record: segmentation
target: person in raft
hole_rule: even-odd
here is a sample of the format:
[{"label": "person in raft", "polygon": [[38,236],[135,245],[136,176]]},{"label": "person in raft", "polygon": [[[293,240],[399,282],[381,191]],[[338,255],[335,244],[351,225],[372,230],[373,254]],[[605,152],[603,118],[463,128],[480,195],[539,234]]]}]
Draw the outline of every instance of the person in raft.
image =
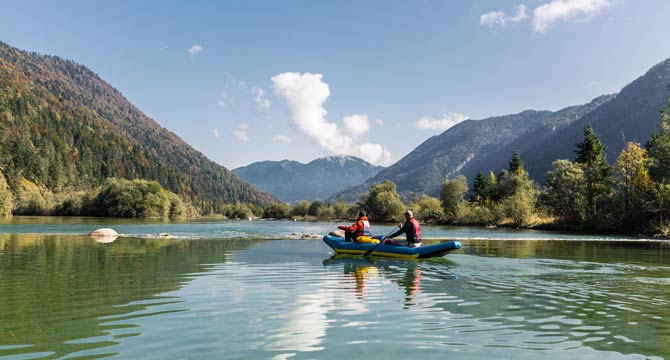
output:
[{"label": "person in raft", "polygon": [[359,216],[356,222],[351,226],[346,226],[341,225],[337,228],[345,231],[345,241],[355,241],[360,236],[371,236],[371,227],[365,211],[361,210],[359,213]]},{"label": "person in raft", "polygon": [[406,242],[396,242],[390,241],[395,245],[405,245],[412,248],[421,247],[421,235],[420,226],[417,220],[413,216],[412,210],[406,210],[404,214],[406,221],[404,224],[399,224],[400,229],[394,233],[388,236],[387,239],[391,239],[403,233],[407,234],[406,235]]}]

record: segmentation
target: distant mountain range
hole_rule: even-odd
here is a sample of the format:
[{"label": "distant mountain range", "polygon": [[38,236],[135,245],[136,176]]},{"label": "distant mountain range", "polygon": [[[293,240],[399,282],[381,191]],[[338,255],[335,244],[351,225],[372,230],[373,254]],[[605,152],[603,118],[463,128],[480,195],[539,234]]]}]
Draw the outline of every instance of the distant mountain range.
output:
[{"label": "distant mountain range", "polygon": [[281,161],[265,161],[253,163],[247,166],[234,169],[234,173],[255,186],[274,195],[282,201],[289,202],[300,200],[307,200],[326,199],[336,192],[351,186],[360,184],[381,171],[383,167],[373,165],[357,157],[345,156],[330,156],[314,160],[306,164],[294,161],[285,160]]},{"label": "distant mountain range", "polygon": [[173,133],[163,128],[133,105],[119,92],[86,67],[61,58],[22,51],[0,42],[0,168],[15,192],[24,179],[53,192],[84,190],[100,184],[107,178],[114,177],[133,179],[139,178],[157,181],[170,190],[192,200],[194,204],[206,212],[220,210],[225,203],[243,202],[261,204],[274,200],[271,195],[257,189],[194,149]]},{"label": "distant mountain range", "polygon": [[388,179],[395,182],[401,195],[407,196],[413,193],[426,193],[433,196],[439,196],[440,187],[444,180],[462,174],[466,176],[470,183],[478,171],[486,173],[491,170],[497,173],[506,167],[513,151],[520,154],[531,177],[542,183],[553,161],[557,159],[573,159],[574,144],[581,140],[585,125],[591,124],[607,147],[607,155],[610,162],[615,161],[625,142],[632,141],[643,143],[648,140],[660,121],[659,111],[666,103],[670,81],[670,58],[651,68],[648,72],[625,87],[618,94],[601,96],[584,105],[573,106],[553,112],[528,110],[517,114],[488,118],[480,120],[467,120],[426,141],[400,160],[360,185],[343,190],[339,194],[349,201],[357,200],[373,184]]}]

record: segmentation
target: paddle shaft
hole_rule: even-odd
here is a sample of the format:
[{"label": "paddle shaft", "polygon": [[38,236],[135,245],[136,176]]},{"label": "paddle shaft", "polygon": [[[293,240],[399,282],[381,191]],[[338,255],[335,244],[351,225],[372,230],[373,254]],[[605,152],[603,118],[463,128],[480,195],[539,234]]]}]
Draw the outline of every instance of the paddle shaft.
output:
[{"label": "paddle shaft", "polygon": [[365,252],[362,256],[362,257],[366,257],[370,255],[375,249],[385,241],[385,238],[392,234],[392,233],[396,231],[395,228],[389,232],[385,237],[384,235],[384,240],[380,240],[380,242],[370,249]]}]

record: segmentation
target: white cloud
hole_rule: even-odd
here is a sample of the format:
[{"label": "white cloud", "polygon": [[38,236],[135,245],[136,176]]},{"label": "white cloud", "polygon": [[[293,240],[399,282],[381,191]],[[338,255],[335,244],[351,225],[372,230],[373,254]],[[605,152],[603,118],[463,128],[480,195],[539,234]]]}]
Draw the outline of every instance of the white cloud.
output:
[{"label": "white cloud", "polygon": [[220,95],[220,96],[216,103],[218,107],[225,107],[228,103],[228,97],[227,93],[223,92]]},{"label": "white cloud", "polygon": [[281,142],[289,144],[293,143],[292,142],[291,138],[285,135],[277,134],[278,135],[274,135],[271,139],[271,141],[276,142]]},{"label": "white cloud", "polygon": [[215,138],[220,138],[220,132],[218,128],[214,128],[213,130],[212,128],[212,133]]},{"label": "white cloud", "polygon": [[600,10],[611,5],[611,0],[554,0],[536,8],[533,12],[533,27],[535,32],[543,32],[553,25],[557,22],[576,19],[585,21],[597,14]]},{"label": "white cloud", "polygon": [[480,16],[480,25],[489,27],[493,27],[497,25],[502,27],[506,27],[510,23],[518,23],[524,20],[528,17],[525,5],[517,5],[517,14],[513,16],[509,15],[502,11],[493,11],[484,14]]},{"label": "white cloud", "polygon": [[351,115],[343,118],[343,131],[350,135],[354,138],[357,138],[362,135],[366,132],[371,128],[367,115]]},{"label": "white cloud", "polygon": [[322,106],[330,94],[329,85],[323,81],[321,74],[287,72],[272,77],[275,94],[284,100],[287,105],[291,122],[296,126],[299,132],[307,136],[315,144],[327,150],[331,153],[358,156],[372,163],[389,164],[391,160],[391,153],[380,145],[361,141],[362,135],[369,130],[370,126],[367,115],[351,115],[344,118],[342,129],[336,123],[326,120],[327,110]]},{"label": "white cloud", "polygon": [[442,131],[446,130],[463,121],[468,119],[468,116],[458,113],[453,113],[449,114],[443,114],[441,118],[435,118],[428,116],[424,116],[415,122],[413,123],[416,128],[427,130],[437,130]]},{"label": "white cloud", "polygon": [[238,140],[241,141],[246,141],[250,140],[248,135],[247,130],[249,127],[247,123],[241,123],[239,124],[238,125],[238,129],[233,131],[232,135]]},{"label": "white cloud", "polygon": [[509,18],[509,21],[515,23],[521,22],[522,21],[529,17],[528,16],[526,12],[526,6],[522,4],[517,6],[517,14],[514,16]]},{"label": "white cloud", "polygon": [[504,27],[507,25],[506,14],[501,11],[491,11],[480,16],[480,25],[484,26],[493,27],[497,25]]},{"label": "white cloud", "polygon": [[232,134],[237,140],[244,141],[248,141],[249,139],[247,132],[244,130],[234,130]]},{"label": "white cloud", "polygon": [[265,91],[261,88],[254,88],[250,91],[253,96],[253,109],[258,112],[268,111],[271,105],[270,100],[265,97]]},{"label": "white cloud", "polygon": [[383,126],[384,124],[384,120],[380,119],[376,119],[378,120],[375,120],[375,124],[378,126]]},{"label": "white cloud", "polygon": [[187,50],[190,56],[194,56],[198,54],[203,50],[202,46],[198,44],[194,44],[188,49]]}]

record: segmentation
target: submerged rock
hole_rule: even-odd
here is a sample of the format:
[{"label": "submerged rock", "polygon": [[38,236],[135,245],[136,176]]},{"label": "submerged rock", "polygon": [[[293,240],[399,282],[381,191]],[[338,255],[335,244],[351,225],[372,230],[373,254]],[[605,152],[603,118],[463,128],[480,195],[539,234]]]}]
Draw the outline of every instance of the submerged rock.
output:
[{"label": "submerged rock", "polygon": [[288,237],[292,239],[321,239],[322,237],[322,235],[318,234],[305,234],[297,233],[293,233],[288,236]]}]

